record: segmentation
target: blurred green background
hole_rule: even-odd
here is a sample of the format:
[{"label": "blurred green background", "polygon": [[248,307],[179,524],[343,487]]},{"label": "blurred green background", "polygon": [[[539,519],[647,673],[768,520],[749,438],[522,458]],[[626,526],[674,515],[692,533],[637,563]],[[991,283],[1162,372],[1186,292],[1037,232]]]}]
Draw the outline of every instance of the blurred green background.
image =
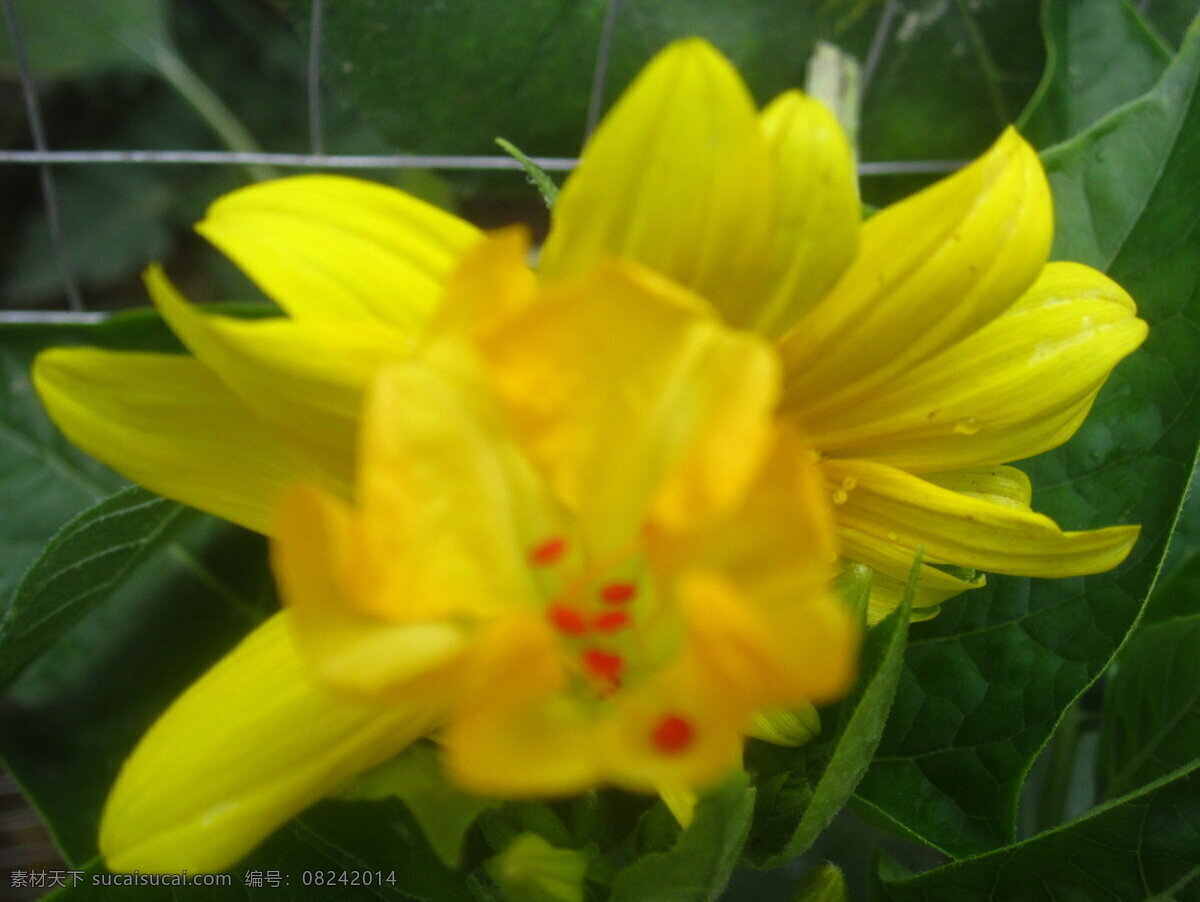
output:
[{"label": "blurred green background", "polygon": [[[603,99],[611,101],[646,60],[672,38],[697,33],[710,38],[741,68],[760,103],[802,82],[815,41],[831,41],[866,64],[878,37],[875,62],[863,75],[860,148],[863,161],[962,159],[979,153],[1026,107],[1046,63],[1036,0],[779,0],[624,0],[617,9]],[[597,52],[609,0],[529,0],[500,4],[483,0],[334,0],[325,4],[321,60],[323,148],[330,153],[496,154],[495,136],[505,136],[531,155],[576,156],[584,138]],[[311,150],[306,83],[310,0],[17,0],[16,7],[37,81],[50,149]],[[54,171],[71,264],[92,310],[145,303],[136,274],[151,260],[163,260],[196,299],[240,299],[254,295],[249,285],[188,231],[208,201],[257,174],[240,166],[60,165]],[[0,305],[10,309],[62,307],[65,299],[33,165],[0,164],[5,214],[0,221]],[[375,170],[365,174],[406,187],[488,226],[521,219],[543,227],[546,213],[520,174]],[[11,151],[32,146],[9,41],[0,41],[0,144]],[[1141,4],[1167,47],[1176,48],[1195,3],[1160,0]],[[864,179],[864,200],[876,206],[914,189],[921,178],[875,176]],[[1130,97],[1148,85],[1131,74]]]}]

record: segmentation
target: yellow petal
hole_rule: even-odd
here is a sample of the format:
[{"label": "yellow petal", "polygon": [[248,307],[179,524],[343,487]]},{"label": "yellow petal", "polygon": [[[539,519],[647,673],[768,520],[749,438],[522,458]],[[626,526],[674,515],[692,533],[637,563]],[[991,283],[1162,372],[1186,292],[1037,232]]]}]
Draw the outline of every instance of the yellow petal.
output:
[{"label": "yellow petal", "polygon": [[877,388],[872,395],[803,420],[803,430],[823,452],[836,456],[872,459],[915,472],[993,464],[1029,457],[1054,447],[1070,437],[1089,411],[1096,393],[1115,365],[1141,343],[1148,329],[1136,316],[1133,301],[1118,285],[1094,269],[1075,263],[1050,263],[1020,300],[1000,317],[940,355]]},{"label": "yellow petal", "polygon": [[[844,527],[840,530],[842,550],[846,560],[865,564],[873,569],[868,606],[868,623],[874,625],[898,606],[904,594],[915,555],[912,551],[886,540],[881,540],[853,529]],[[986,577],[980,573],[968,578],[952,574],[923,562],[918,572],[911,619],[916,620],[927,619],[935,614],[938,606],[950,598],[986,584]]]},{"label": "yellow petal", "polygon": [[273,503],[285,485],[298,480],[316,481],[335,491],[349,493],[346,474],[322,469],[316,461],[301,452],[282,429],[259,417],[198,362],[186,356],[112,352],[89,348],[55,348],[38,355],[33,370],[34,385],[52,419],[74,443],[134,481],[161,494],[261,532],[269,532]]},{"label": "yellow petal", "polygon": [[776,437],[764,464],[738,506],[725,517],[703,528],[679,533],[652,532],[647,539],[647,552],[659,573],[684,573],[695,568],[718,573],[764,603],[811,594],[823,594],[837,556],[837,539],[823,478],[814,454],[796,434],[780,433]]},{"label": "yellow petal", "polygon": [[778,336],[821,298],[849,264],[856,252],[861,214],[853,152],[836,118],[823,104],[796,91],[788,91],[770,104],[760,118],[778,177],[778,209],[769,282],[763,300],[754,302],[750,326],[772,337]]},{"label": "yellow petal", "polygon": [[387,362],[404,357],[412,342],[401,331],[376,324],[299,321],[284,317],[248,320],[202,313],[187,303],[156,265],[145,271],[145,283],[159,311],[188,348],[259,416],[272,421],[328,468],[348,474],[353,470],[355,433],[365,390],[373,374]]},{"label": "yellow petal", "polygon": [[[611,714],[599,723],[596,740],[604,774],[611,783],[639,792],[665,792],[676,803],[684,793],[709,789],[741,763],[744,730],[751,716],[744,699],[738,698],[695,650],[686,648],[672,664],[641,685],[614,697]],[[686,805],[676,814],[687,814]]]},{"label": "yellow petal", "polygon": [[703,40],[691,39],[674,43],[655,57],[612,109],[584,151],[578,170],[566,181],[555,205],[551,232],[542,252],[540,271],[547,280],[583,275],[607,255],[637,261],[710,299],[735,325],[747,322],[761,296],[771,258],[775,190],[770,160],[751,97],[731,64]]},{"label": "yellow petal", "polygon": [[510,439],[496,411],[421,362],[395,364],[380,373],[367,404],[362,424],[358,494],[362,527],[357,539],[356,562],[364,588],[357,601],[361,610],[397,622],[488,616],[514,606],[539,604],[536,577],[530,565],[530,552],[545,540],[565,536],[564,519],[543,488],[540,479]]},{"label": "yellow petal", "polygon": [[743,597],[732,584],[710,574],[692,573],[677,588],[679,609],[689,628],[689,639],[704,667],[727,692],[749,707],[748,713],[770,706],[829,701],[844,693],[853,679],[858,641],[857,630],[843,604],[830,593],[810,590],[808,597],[796,598],[790,603],[767,604]]},{"label": "yellow petal", "polygon": [[735,503],[758,468],[770,439],[770,413],[775,397],[777,366],[770,348],[758,338],[724,328],[693,295],[636,266],[612,262],[586,277],[549,288],[480,340],[491,380],[512,412],[516,426],[535,459],[546,469],[559,496],[579,515],[592,554],[604,556],[629,543],[644,524],[648,507],[657,522],[680,527],[711,517]]},{"label": "yellow petal", "polygon": [[454,622],[391,622],[355,610],[355,599],[348,594],[355,585],[354,570],[363,566],[360,557],[356,557],[348,511],[340,501],[312,487],[298,486],[285,493],[278,509],[272,552],[272,564],[283,600],[293,614],[299,643],[316,671],[328,684],[368,694],[386,693],[396,697],[422,689],[429,698],[438,671],[454,658],[465,643],[462,628]]},{"label": "yellow petal", "polygon": [[858,256],[824,299],[781,340],[785,369],[785,402],[808,422],[843,404],[861,399],[904,372],[965,338],[1008,308],[1030,286],[1046,261],[1052,233],[1051,200],[1043,169],[1033,149],[1010,128],[986,154],[965,169],[872,217],[862,226]]},{"label": "yellow petal", "polygon": [[190,688],[159,718],[125,763],[104,809],[99,843],[108,867],[114,871],[171,872],[182,870],[215,872],[225,870],[284,822],[355,775],[391,757],[431,728],[438,714],[423,704],[376,705],[342,697],[315,683],[295,645],[289,615],[283,612],[264,623]]},{"label": "yellow petal", "polygon": [[565,692],[566,675],[559,660],[559,647],[541,617],[533,614],[503,618],[475,641],[458,674],[459,698],[442,738],[448,769],[457,783],[471,793],[487,796],[536,796],[570,794],[591,787],[601,778],[601,762],[596,743],[594,708],[575,695]]},{"label": "yellow petal", "polygon": [[912,551],[924,545],[926,560],[998,573],[1046,577],[1062,577],[1102,572],[1117,566],[1127,556],[1138,536],[1138,526],[1121,526],[1082,532],[1063,532],[1049,517],[964,495],[885,465],[859,460],[825,460],[825,471],[831,482],[854,484],[844,503],[837,506],[836,515],[840,525]]},{"label": "yellow petal", "polygon": [[442,284],[460,254],[478,239],[478,231],[462,220],[395,189],[383,185],[341,176],[305,175],[261,183],[234,191],[215,202],[196,229],[237,263],[275,301],[297,319],[382,322],[410,333],[424,323],[440,297]]},{"label": "yellow petal", "polygon": [[1032,487],[1028,476],[1021,470],[1008,466],[994,466],[969,468],[926,474],[924,478],[931,483],[964,495],[1024,511],[1029,511],[1032,497]]},{"label": "yellow petal", "polygon": [[[900,605],[907,590],[907,581],[898,580],[877,572],[870,588],[867,612],[867,623],[873,626],[890,614]],[[939,613],[941,603],[961,592],[917,587],[915,591],[909,618],[913,623],[931,619]]]}]

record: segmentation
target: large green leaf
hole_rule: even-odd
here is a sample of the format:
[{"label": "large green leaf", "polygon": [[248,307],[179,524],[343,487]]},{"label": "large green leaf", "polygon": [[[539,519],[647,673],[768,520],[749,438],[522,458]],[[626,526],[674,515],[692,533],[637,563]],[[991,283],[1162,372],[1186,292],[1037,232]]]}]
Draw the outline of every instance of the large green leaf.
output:
[{"label": "large green leaf", "polygon": [[1200,846],[1200,761],[1134,793],[1097,808],[1077,820],[1010,847],[908,878],[895,867],[883,866],[874,890],[881,902],[1062,902],[1073,900],[1112,900],[1118,902],[1173,899],[1183,902],[1200,900],[1200,889],[1193,882],[1200,872],[1196,851]]},{"label": "large green leaf", "polygon": [[866,807],[885,823],[957,857],[1007,844],[1014,838],[1016,806],[1021,783],[1064,711],[1105,668],[1125,638],[1156,575],[1195,460],[1200,429],[1200,281],[1200,196],[1195,189],[1195,160],[1200,157],[1200,109],[1196,89],[1200,65],[1200,29],[1194,28],[1182,53],[1153,91],[1045,155],[1058,213],[1054,256],[1085,261],[1109,272],[1132,293],[1151,329],[1146,345],[1117,369],[1078,435],[1068,445],[1025,463],[1035,485],[1035,504],[1070,529],[1134,522],[1144,527],[1130,560],[1111,574],[1053,581],[1001,578],[944,606],[942,616],[913,628],[898,695],[878,757],[858,790]]},{"label": "large green leaf", "polygon": [[725,887],[747,837],[754,808],[754,792],[744,774],[738,774],[699,801],[691,824],[669,850],[646,855],[622,871],[614,882],[610,902],[706,902],[717,898]]},{"label": "large green leaf", "polygon": [[161,547],[186,520],[188,509],[136,487],[130,487],[95,505],[67,524],[52,540],[22,580],[0,624],[0,688],[28,662],[33,659],[65,629],[110,594],[149,553]]},{"label": "large green leaf", "polygon": [[1043,7],[1042,16],[1047,49],[1047,61],[1044,76],[1020,121],[1023,134],[1038,147],[1046,147],[1074,136],[1120,105],[1151,89],[1170,61],[1171,54],[1153,34],[1128,0],[1048,0]]},{"label": "large green leaf", "polygon": [[[383,136],[401,148],[428,153],[496,153],[494,138],[503,136],[532,155],[575,155],[582,144],[596,55],[608,0],[535,0],[520,4],[498,4],[489,0],[419,0],[385,3],[370,0],[342,0],[324,5],[323,72],[332,85],[353,98]],[[652,54],[672,39],[697,33],[710,39],[736,62],[761,100],[802,82],[808,51],[815,37],[814,4],[768,4],[753,0],[702,0],[684,5],[671,0],[627,0],[619,5],[609,62],[606,97],[610,103]],[[306,0],[288,0],[286,5],[297,20],[306,21],[312,5]]]},{"label": "large green leaf", "polygon": [[[1200,612],[1154,624],[1140,631],[1121,655],[1120,664],[1108,686],[1105,701],[1101,755],[1107,796],[1117,796],[1138,788],[1200,757]],[[1200,603],[1200,595],[1191,597],[1194,610]]]},{"label": "large green leaf", "polygon": [[783,748],[755,742],[747,751],[748,766],[757,774],[758,799],[748,856],[757,866],[768,867],[781,864],[805,852],[851,796],[875,752],[896,691],[907,637],[913,585],[899,607],[868,633],[862,655],[860,675],[847,700],[822,712],[822,722],[828,734],[798,748]]}]

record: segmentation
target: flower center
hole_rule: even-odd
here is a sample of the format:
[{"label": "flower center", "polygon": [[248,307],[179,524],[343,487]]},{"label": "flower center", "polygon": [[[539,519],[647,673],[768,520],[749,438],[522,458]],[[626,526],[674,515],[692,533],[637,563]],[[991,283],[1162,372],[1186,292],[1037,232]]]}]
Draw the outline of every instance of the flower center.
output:
[{"label": "flower center", "polygon": [[[570,691],[594,703],[599,717],[619,710],[622,691],[652,679],[674,655],[681,640],[681,624],[657,592],[654,581],[645,577],[642,549],[638,543],[599,563],[588,562],[565,535],[552,535],[529,548],[527,557],[546,598],[545,617],[559,639],[564,663],[572,678]],[[653,720],[644,738],[649,748],[664,756],[677,756],[694,746],[697,728],[694,721],[669,708]]]}]

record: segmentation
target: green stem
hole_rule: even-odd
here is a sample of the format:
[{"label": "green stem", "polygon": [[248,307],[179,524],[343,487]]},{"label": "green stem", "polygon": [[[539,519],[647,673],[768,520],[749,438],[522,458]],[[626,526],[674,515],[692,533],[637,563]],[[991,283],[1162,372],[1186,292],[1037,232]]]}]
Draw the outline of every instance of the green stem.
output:
[{"label": "green stem", "polygon": [[[262,150],[259,144],[236,116],[180,56],[171,50],[160,46],[155,51],[150,61],[164,78],[176,89],[214,131],[229,150],[236,152],[256,153]],[[277,177],[279,173],[272,167],[259,164],[250,164],[245,167],[255,180],[264,180]]]}]

